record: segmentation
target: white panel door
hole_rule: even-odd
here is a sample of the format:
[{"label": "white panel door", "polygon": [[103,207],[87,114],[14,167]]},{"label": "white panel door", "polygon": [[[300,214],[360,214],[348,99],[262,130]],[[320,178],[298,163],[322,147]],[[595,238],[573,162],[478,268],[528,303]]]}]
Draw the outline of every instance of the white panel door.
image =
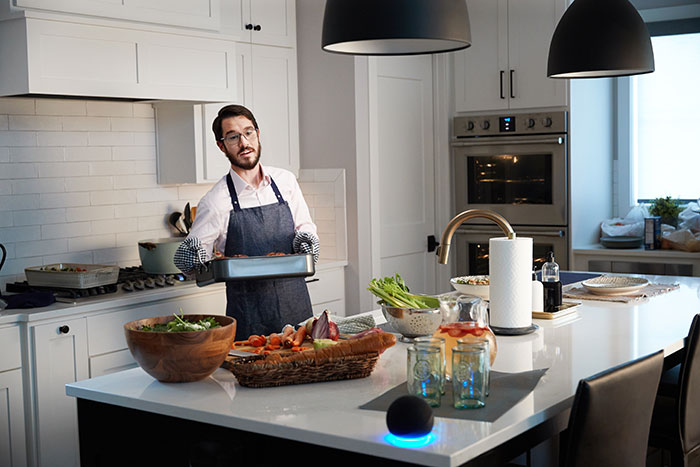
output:
[{"label": "white panel door", "polygon": [[467,0],[473,44],[468,48],[454,53],[455,73],[455,108],[457,112],[508,109],[508,40],[507,31],[508,25],[506,0]]},{"label": "white panel door", "polygon": [[24,416],[22,373],[20,368],[0,373],[0,466],[18,467],[27,465],[27,457]]},{"label": "white panel door", "polygon": [[65,389],[66,384],[89,378],[86,322],[84,318],[79,318],[34,326],[32,334],[34,344],[35,412],[35,430],[37,437],[38,463],[42,466],[59,466],[67,467],[79,465],[79,449],[76,398],[66,396]]},{"label": "white panel door", "polygon": [[509,84],[509,94],[512,90],[510,109],[523,109],[537,107],[566,106],[567,80],[551,79],[546,77],[549,45],[557,23],[565,8],[565,0],[510,0],[508,4],[509,70],[513,70],[512,80]]},{"label": "white panel door", "polygon": [[295,4],[294,0],[250,0],[250,20],[254,27],[251,37],[252,43],[259,44],[294,47],[296,44],[296,29]]},{"label": "white panel door", "polygon": [[372,230],[379,226],[379,243],[380,275],[385,276],[400,273],[414,292],[434,293],[436,260],[434,253],[427,252],[427,235],[435,235],[435,213],[432,57],[424,55],[412,57],[386,57],[370,59],[370,124],[370,151],[372,202],[379,209],[373,211]]},{"label": "white panel door", "polygon": [[246,88],[250,83],[252,99],[249,107],[255,116],[260,129],[261,163],[287,169],[298,175],[299,165],[299,150],[297,76],[296,54],[294,49],[256,45],[253,44],[251,58],[251,81],[245,84]]}]

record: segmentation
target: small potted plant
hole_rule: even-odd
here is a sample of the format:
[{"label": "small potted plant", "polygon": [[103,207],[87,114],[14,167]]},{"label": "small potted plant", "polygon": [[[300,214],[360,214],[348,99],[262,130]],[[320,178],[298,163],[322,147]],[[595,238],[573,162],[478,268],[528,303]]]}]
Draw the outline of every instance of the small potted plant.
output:
[{"label": "small potted plant", "polygon": [[663,198],[657,198],[652,201],[649,211],[652,216],[657,216],[661,217],[661,222],[675,227],[677,226],[678,216],[682,210],[680,206],[680,201],[676,199],[672,200],[670,196]]}]

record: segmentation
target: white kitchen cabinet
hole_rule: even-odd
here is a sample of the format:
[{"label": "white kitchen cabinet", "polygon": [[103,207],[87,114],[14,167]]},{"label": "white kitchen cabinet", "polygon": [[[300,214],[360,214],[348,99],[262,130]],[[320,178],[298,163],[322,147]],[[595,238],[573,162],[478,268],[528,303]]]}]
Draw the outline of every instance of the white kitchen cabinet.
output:
[{"label": "white kitchen cabinet", "polygon": [[315,275],[307,279],[307,286],[311,301],[314,316],[320,315],[324,310],[328,309],[330,314],[338,316],[346,316],[345,303],[344,267],[337,267],[316,271]]},{"label": "white kitchen cabinet", "polygon": [[19,326],[14,325],[0,328],[0,462],[1,466],[18,467],[27,465],[27,449],[25,433],[24,412],[24,405],[21,354]]},{"label": "white kitchen cabinet", "polygon": [[236,43],[230,40],[219,39],[210,34],[206,37],[104,25],[100,23],[79,23],[62,16],[50,19],[28,17],[4,21],[0,30],[0,56],[3,62],[0,68],[0,95],[40,94],[125,98],[185,100],[207,102],[228,101],[236,98],[235,65]]},{"label": "white kitchen cabinet", "polygon": [[75,398],[67,397],[65,393],[65,384],[89,378],[86,318],[71,318],[30,327],[31,352],[33,363],[32,378],[34,382],[34,441],[37,464],[41,466],[60,465],[66,467],[79,465],[79,444],[78,439],[77,406]]},{"label": "white kitchen cabinet", "polygon": [[294,0],[227,0],[221,2],[221,32],[238,36],[245,42],[256,44],[291,47],[296,47],[296,17]]},{"label": "white kitchen cabinet", "polygon": [[467,0],[472,36],[472,46],[454,54],[455,108],[457,112],[482,111],[567,106],[567,91],[566,80],[549,79],[546,74],[549,44],[557,23],[566,8],[566,0]]},{"label": "white kitchen cabinet", "polygon": [[220,0],[140,0],[118,1],[90,0],[14,0],[15,6],[25,9],[35,9],[94,16],[106,18],[112,18],[176,26],[214,30],[219,29]]}]

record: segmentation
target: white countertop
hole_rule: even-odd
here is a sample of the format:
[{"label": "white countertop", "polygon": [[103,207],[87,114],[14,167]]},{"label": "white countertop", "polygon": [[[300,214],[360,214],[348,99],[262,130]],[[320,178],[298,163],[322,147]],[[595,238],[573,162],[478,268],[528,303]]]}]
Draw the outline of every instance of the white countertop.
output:
[{"label": "white countertop", "polygon": [[[70,303],[58,302],[45,307],[22,309],[14,309],[0,310],[0,325],[24,322],[30,322],[54,318],[64,318],[72,315],[102,311],[109,309],[143,304],[149,302],[203,293],[211,293],[222,291],[226,285],[222,283],[213,284],[198,288],[194,280],[181,282],[176,282],[174,286],[169,286],[132,292],[126,292],[119,288],[117,292],[113,293],[77,299]],[[315,270],[320,271],[347,266],[347,260],[322,260],[315,266]]]},{"label": "white countertop", "polygon": [[494,370],[510,372],[549,368],[533,392],[493,423],[436,418],[433,441],[426,446],[411,449],[396,447],[385,439],[387,432],[384,412],[361,410],[357,407],[406,380],[406,345],[401,343],[383,353],[372,376],[364,379],[260,389],[240,387],[230,372],[219,368],[211,377],[199,382],[176,384],[159,383],[139,368],[66,385],[66,393],[71,396],[228,427],[414,463],[438,466],[455,466],[470,460],[569,408],[579,380],[601,371],[661,349],[668,354],[681,349],[693,315],[700,311],[700,278],[661,276],[646,276],[653,282],[677,282],[682,285],[678,290],[631,304],[587,301],[580,306],[576,314],[556,320],[534,320],[541,328],[531,335],[497,338],[498,352]]}]

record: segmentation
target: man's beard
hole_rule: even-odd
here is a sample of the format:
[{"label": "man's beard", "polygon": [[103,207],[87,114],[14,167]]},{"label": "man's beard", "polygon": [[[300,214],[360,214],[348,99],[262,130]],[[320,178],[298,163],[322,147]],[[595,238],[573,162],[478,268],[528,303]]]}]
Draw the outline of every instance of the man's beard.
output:
[{"label": "man's beard", "polygon": [[230,152],[227,147],[225,153],[231,164],[236,167],[240,168],[244,170],[250,170],[256,167],[259,161],[261,154],[261,144],[259,141],[258,144],[257,151],[255,151],[255,157],[252,159],[243,159],[238,157],[239,153],[246,150],[253,146],[247,146],[244,148],[240,149],[234,153]]}]

